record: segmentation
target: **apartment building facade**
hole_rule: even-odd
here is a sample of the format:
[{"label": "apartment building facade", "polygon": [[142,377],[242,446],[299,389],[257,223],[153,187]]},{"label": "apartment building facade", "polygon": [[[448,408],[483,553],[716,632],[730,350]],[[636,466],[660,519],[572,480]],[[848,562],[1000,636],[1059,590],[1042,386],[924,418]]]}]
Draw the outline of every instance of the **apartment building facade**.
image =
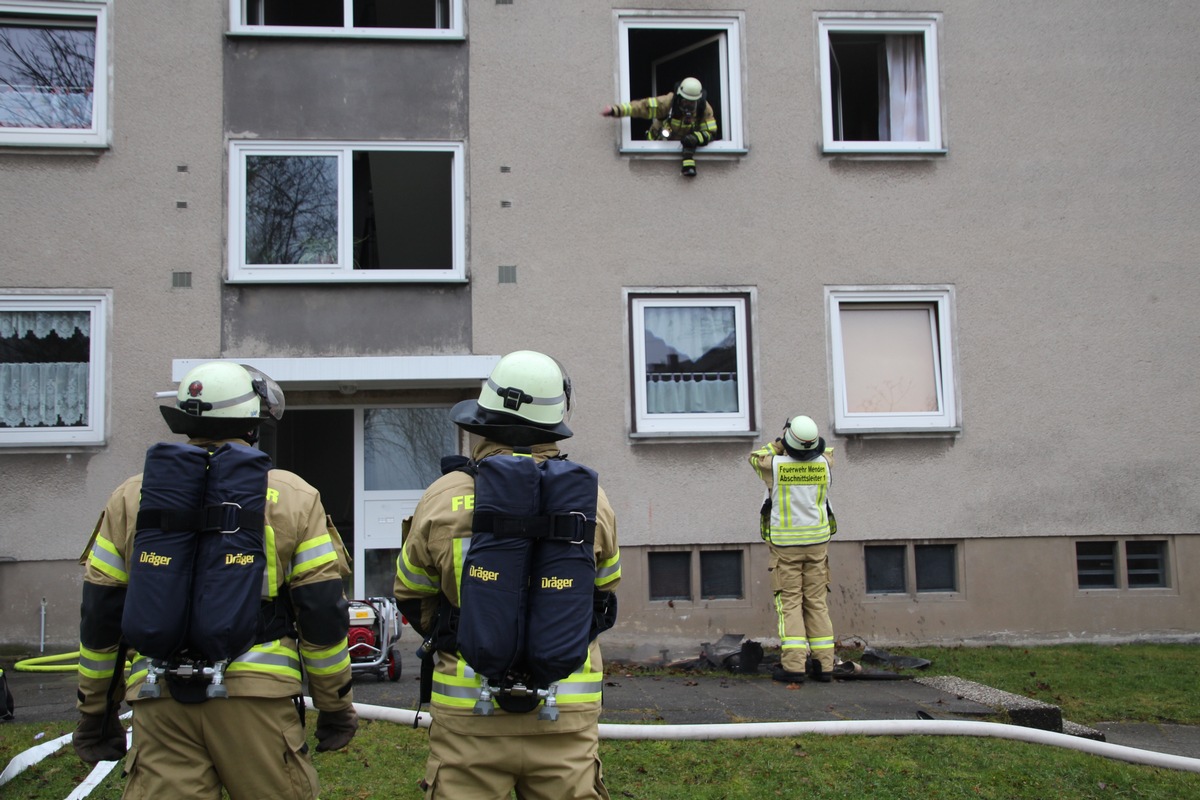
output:
[{"label": "apartment building facade", "polygon": [[[544,349],[567,366],[577,396],[566,453],[596,469],[617,512],[622,552],[621,619],[611,635],[641,641],[777,637],[758,512],[763,490],[745,456],[797,413],[814,417],[834,452],[831,610],[837,634],[883,644],[1195,638],[1200,531],[1195,382],[1198,169],[1182,155],[1195,138],[1198,66],[1188,44],[1200,13],[1190,2],[1163,2],[1150,11],[1112,2],[974,4],[706,2],[548,5],[525,0],[415,2],[218,0],[176,8],[140,0],[0,0],[0,231],[6,244],[0,281],[0,482],[0,604],[8,617],[0,641],[72,644],[77,626],[81,553],[109,491],[140,468],[146,446],[168,436],[156,399],[197,362],[222,357],[258,366],[281,383],[289,400],[282,424],[263,435],[263,449],[316,485],[355,557],[352,597],[387,595],[402,523],[446,453],[470,450],[446,416],[510,349]],[[693,179],[680,176],[678,144],[647,140],[644,122],[600,117],[604,104],[666,93],[685,75],[701,79],[720,126]]]}]

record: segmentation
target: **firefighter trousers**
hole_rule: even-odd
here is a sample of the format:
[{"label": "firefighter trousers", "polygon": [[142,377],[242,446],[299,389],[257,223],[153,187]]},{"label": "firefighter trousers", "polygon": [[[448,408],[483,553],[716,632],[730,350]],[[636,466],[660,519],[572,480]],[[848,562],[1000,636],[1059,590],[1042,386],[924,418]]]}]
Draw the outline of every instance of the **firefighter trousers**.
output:
[{"label": "firefighter trousers", "polygon": [[553,732],[554,722],[544,722],[546,734],[467,736],[450,730],[435,718],[429,732],[430,751],[424,782],[426,800],[510,800],[514,788],[517,800],[610,800],[604,784],[598,746],[598,728],[593,724],[578,731]]},{"label": "firefighter trousers", "polygon": [[133,743],[124,765],[128,780],[122,800],[220,800],[222,785],[232,800],[313,800],[318,795],[318,780],[307,751],[305,731],[295,704],[291,698],[235,697],[185,705],[167,697],[133,702]]},{"label": "firefighter trousers", "polygon": [[828,609],[827,596],[830,583],[827,542],[815,545],[782,547],[770,545],[769,569],[778,619],[782,669],[792,672],[805,672],[807,655],[820,664],[823,671],[831,673],[834,665],[834,632]]}]

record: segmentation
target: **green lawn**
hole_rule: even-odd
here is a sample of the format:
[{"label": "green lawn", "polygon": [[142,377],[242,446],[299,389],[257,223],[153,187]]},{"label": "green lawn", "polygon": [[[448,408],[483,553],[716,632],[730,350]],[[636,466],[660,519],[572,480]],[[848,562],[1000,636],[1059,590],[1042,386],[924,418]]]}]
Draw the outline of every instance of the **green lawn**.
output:
[{"label": "green lawn", "polygon": [[[601,741],[601,750],[611,797],[651,800],[706,800],[746,798],[991,798],[1009,800],[1053,798],[1200,798],[1200,774],[1138,765],[1063,749],[1003,740],[956,737],[855,737],[814,735],[760,740],[726,740],[710,742]],[[926,674],[949,674],[1062,706],[1066,719],[1085,724],[1101,721],[1163,721],[1200,725],[1200,689],[1195,678],[1200,661],[1200,645],[1141,645],[893,649],[933,661]],[[315,754],[324,799],[418,798],[425,756],[425,731],[387,723],[364,721],[356,738],[344,752]],[[68,747],[0,789],[0,796],[36,800],[64,799],[88,772]],[[71,723],[46,724],[0,724],[0,768],[15,754],[37,743],[33,737],[43,732],[43,741],[70,731]],[[117,800],[123,783],[116,773],[89,795],[97,800]]]}]

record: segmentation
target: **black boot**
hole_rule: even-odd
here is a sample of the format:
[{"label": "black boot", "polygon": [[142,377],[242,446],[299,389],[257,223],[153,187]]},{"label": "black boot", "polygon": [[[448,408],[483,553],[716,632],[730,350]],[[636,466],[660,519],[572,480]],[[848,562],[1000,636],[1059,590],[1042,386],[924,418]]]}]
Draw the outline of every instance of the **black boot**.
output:
[{"label": "black boot", "polygon": [[804,682],[806,675],[802,672],[795,672],[786,670],[779,664],[773,666],[771,676],[773,680],[781,682],[800,684]]}]

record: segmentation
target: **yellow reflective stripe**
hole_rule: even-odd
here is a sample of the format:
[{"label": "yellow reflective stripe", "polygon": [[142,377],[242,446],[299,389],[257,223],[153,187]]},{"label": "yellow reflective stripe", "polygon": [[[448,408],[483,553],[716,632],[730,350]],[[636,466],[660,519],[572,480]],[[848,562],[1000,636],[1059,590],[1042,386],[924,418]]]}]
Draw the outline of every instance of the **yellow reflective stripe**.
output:
[{"label": "yellow reflective stripe", "polygon": [[604,586],[618,579],[621,575],[620,555],[619,550],[611,557],[600,562],[597,566],[597,573],[593,584],[598,587]]},{"label": "yellow reflective stripe", "polygon": [[242,655],[232,660],[225,672],[263,672],[287,676],[300,680],[301,676],[299,657],[294,649],[282,645],[278,639],[272,642],[256,645]]},{"label": "yellow reflective stripe", "polygon": [[453,539],[452,543],[453,557],[453,566],[455,578],[456,590],[455,604],[461,606],[461,595],[462,577],[465,560],[470,548],[470,537],[460,537]]},{"label": "yellow reflective stripe", "polygon": [[296,549],[292,560],[289,580],[302,573],[311,570],[328,563],[336,561],[337,555],[330,537],[327,533],[301,543]]},{"label": "yellow reflective stripe", "polygon": [[409,559],[407,548],[402,548],[401,552],[397,559],[396,578],[409,589],[423,594],[436,595],[440,590],[440,579],[438,575],[415,566]]},{"label": "yellow reflective stripe", "polygon": [[111,677],[115,671],[117,656],[116,651],[104,653],[88,649],[80,643],[78,671],[81,675],[91,678],[106,679]]},{"label": "yellow reflective stripe", "polygon": [[810,648],[816,650],[833,649],[835,645],[834,641],[834,637],[809,638],[807,641]]},{"label": "yellow reflective stripe", "polygon": [[97,535],[89,557],[89,564],[110,577],[122,583],[128,583],[128,574],[125,570],[125,561],[111,542]]},{"label": "yellow reflective stripe", "polygon": [[264,543],[266,562],[266,569],[264,575],[264,590],[261,595],[273,600],[277,595],[279,586],[277,556],[275,537],[275,532],[272,526],[264,524]]},{"label": "yellow reflective stripe", "polygon": [[335,674],[350,666],[350,657],[348,651],[348,640],[343,639],[341,643],[322,650],[312,650],[302,647],[301,653],[305,666],[311,674],[320,675]]}]

